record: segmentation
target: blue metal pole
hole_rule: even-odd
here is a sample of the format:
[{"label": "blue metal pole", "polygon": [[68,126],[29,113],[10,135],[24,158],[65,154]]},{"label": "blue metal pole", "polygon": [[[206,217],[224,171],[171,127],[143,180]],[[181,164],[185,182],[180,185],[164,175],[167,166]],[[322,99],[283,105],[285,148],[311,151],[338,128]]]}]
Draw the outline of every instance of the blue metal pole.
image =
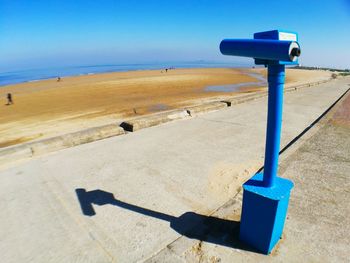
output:
[{"label": "blue metal pole", "polygon": [[282,116],[283,92],[285,76],[285,66],[276,64],[276,65],[270,64],[272,65],[268,65],[268,106],[267,129],[266,138],[265,157],[263,179],[263,183],[265,187],[273,187],[274,185],[277,174],[281,132]]}]

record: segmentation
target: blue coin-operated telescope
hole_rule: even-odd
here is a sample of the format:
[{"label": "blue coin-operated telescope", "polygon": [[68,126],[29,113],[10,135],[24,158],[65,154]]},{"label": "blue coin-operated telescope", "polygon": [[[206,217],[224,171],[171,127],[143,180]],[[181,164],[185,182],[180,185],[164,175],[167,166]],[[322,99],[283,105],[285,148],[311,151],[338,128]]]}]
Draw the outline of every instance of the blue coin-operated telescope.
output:
[{"label": "blue coin-operated telescope", "polygon": [[222,54],[236,56],[251,57],[255,59],[255,64],[268,66],[268,111],[264,171],[255,175],[249,180],[243,184],[243,200],[240,230],[240,239],[246,243],[266,254],[269,254],[282,235],[283,229],[288,207],[290,192],[293,187],[292,181],[277,177],[278,159],[279,155],[281,131],[283,96],[283,89],[285,77],[285,65],[293,65],[298,64],[298,58],[300,55],[300,47],[298,43],[298,36],[296,33],[278,30],[254,33],[254,39],[227,39],[222,41],[220,45],[220,50]]}]

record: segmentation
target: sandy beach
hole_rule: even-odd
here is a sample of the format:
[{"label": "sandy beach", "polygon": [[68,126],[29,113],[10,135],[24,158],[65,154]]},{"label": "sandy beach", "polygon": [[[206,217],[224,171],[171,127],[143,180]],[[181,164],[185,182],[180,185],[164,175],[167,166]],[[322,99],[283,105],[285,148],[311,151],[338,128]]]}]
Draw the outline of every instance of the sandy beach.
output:
[{"label": "sandy beach", "polygon": [[[59,82],[55,79],[31,82],[0,87],[0,95],[2,102],[0,109],[0,147],[5,147],[28,141],[54,136],[87,128],[119,121],[125,118],[197,104],[207,100],[220,99],[233,96],[243,92],[252,92],[266,88],[251,84],[243,88],[238,92],[220,92],[206,91],[206,87],[214,85],[223,85],[252,82],[257,84],[261,81],[248,73],[266,74],[266,69],[249,69],[203,68],[201,69],[174,69],[167,72],[159,70],[152,70],[121,72],[109,73],[71,77],[63,77]],[[300,84],[328,79],[332,75],[328,72],[290,69],[287,73],[287,85]],[[14,104],[6,107],[6,93],[12,93]]]}]

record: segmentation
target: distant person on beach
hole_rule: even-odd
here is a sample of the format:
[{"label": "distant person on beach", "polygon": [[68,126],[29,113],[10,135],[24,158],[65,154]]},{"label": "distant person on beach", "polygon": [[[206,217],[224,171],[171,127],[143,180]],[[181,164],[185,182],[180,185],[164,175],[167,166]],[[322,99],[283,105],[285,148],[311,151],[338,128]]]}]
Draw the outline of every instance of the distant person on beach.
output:
[{"label": "distant person on beach", "polygon": [[165,71],[167,72],[168,70],[166,67]]},{"label": "distant person on beach", "polygon": [[59,76],[57,79],[57,82],[60,82],[61,80],[61,78]]},{"label": "distant person on beach", "polygon": [[9,93],[7,95],[7,104],[5,105],[15,104],[13,102],[12,95],[13,94]]}]

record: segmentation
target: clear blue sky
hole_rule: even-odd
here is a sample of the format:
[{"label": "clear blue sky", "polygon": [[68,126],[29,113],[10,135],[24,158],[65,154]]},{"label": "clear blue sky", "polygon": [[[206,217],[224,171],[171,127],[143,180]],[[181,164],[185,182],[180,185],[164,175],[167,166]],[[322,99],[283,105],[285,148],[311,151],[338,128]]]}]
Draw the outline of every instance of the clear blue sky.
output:
[{"label": "clear blue sky", "polygon": [[134,63],[194,60],[221,61],[240,61],[236,58],[222,56],[219,52],[219,43],[224,38],[251,38],[254,32],[281,28],[298,32],[302,49],[301,64],[312,66],[325,66],[343,68],[350,68],[350,0],[297,0],[291,1],[255,0],[251,1],[215,0],[165,0],[159,1],[149,0],[20,0],[0,0],[0,71],[31,68],[76,65]]}]

